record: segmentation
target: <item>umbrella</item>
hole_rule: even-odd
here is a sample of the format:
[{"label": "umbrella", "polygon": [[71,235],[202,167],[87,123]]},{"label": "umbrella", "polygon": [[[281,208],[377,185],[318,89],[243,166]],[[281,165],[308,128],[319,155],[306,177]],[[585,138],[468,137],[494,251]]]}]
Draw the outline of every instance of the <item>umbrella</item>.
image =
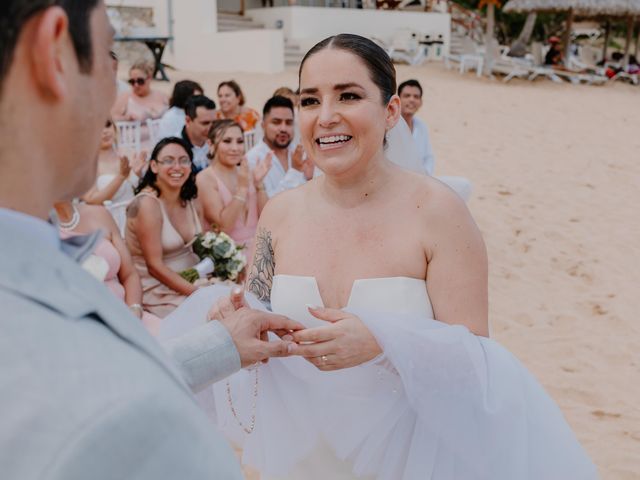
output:
[{"label": "umbrella", "polygon": [[567,23],[565,35],[565,59],[569,59],[570,49],[570,33],[574,15],[586,17],[597,17],[601,16],[612,17],[627,17],[627,41],[625,49],[625,61],[628,61],[629,48],[633,31],[634,17],[640,16],[640,0],[510,0],[504,7],[504,12],[531,12],[535,11],[560,12],[568,12]]}]

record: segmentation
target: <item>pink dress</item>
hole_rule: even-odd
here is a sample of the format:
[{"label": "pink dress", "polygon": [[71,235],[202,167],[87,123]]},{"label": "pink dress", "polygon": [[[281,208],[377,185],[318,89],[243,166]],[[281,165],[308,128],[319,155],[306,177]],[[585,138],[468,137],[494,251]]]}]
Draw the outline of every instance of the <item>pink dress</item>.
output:
[{"label": "pink dress", "polygon": [[[114,295],[116,297],[124,303],[125,301],[125,290],[118,277],[118,273],[121,265],[121,258],[117,250],[110,241],[106,239],[102,239],[97,245],[92,254],[102,258],[107,262],[109,269],[103,281],[105,284]],[[144,311],[142,317],[142,322],[149,332],[153,335],[157,334],[161,319],[151,313]],[[59,235],[63,238],[67,238],[76,234],[66,232],[61,230]]]},{"label": "pink dress", "polygon": [[[241,216],[237,219],[236,223],[231,231],[225,232],[239,245],[245,245],[243,252],[247,258],[247,262],[253,261],[254,245],[254,239],[259,217],[257,192],[252,182],[248,193],[246,206],[248,207],[245,217]],[[233,195],[223,181],[212,172],[217,184],[223,203],[225,207],[233,200]]]},{"label": "pink dress", "polygon": [[[186,297],[162,283],[149,273],[140,242],[136,233],[127,223],[125,230],[125,240],[131,254],[135,266],[140,276],[143,290],[143,307],[159,317],[163,318],[179,306]],[[148,196],[158,202],[163,217],[160,242],[162,249],[164,264],[176,273],[183,271],[196,265],[199,261],[198,256],[193,252],[192,247],[196,235],[202,232],[202,227],[193,202],[189,200],[187,210],[185,214],[191,217],[193,228],[193,238],[187,243],[171,223],[162,203],[155,193],[143,191],[136,196]]]}]

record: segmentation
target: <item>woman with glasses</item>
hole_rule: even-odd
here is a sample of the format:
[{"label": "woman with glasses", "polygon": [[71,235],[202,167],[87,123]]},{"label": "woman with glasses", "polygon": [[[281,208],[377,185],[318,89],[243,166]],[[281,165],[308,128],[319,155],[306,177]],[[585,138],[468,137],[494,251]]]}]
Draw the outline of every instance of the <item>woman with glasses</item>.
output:
[{"label": "woman with glasses", "polygon": [[143,122],[148,119],[156,119],[161,117],[168,107],[168,98],[164,93],[156,91],[151,88],[151,80],[154,68],[144,61],[138,61],[130,68],[128,82],[131,86],[131,90],[120,95],[117,99],[112,110],[112,117],[116,120],[139,121]]},{"label": "woman with glasses", "polygon": [[192,150],[181,138],[169,137],[160,141],[152,152],[148,169],[135,190],[136,196],[127,209],[125,239],[142,283],[144,309],[160,317],[164,317],[171,312],[188,296],[199,287],[180,277],[179,272],[194,266],[200,261],[191,248],[196,235],[202,232],[202,212],[196,199],[197,193],[195,175],[192,171]]}]

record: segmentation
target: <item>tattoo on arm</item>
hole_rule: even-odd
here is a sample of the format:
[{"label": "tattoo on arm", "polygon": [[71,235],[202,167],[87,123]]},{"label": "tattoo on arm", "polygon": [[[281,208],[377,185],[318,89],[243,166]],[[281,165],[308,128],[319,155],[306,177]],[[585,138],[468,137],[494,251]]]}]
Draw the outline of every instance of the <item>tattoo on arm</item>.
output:
[{"label": "tattoo on arm", "polygon": [[139,208],[139,204],[140,198],[136,196],[127,207],[126,212],[127,218],[131,218],[131,219],[135,218],[138,214]]},{"label": "tattoo on arm", "polygon": [[271,232],[261,228],[256,235],[256,248],[253,265],[251,269],[247,283],[248,290],[257,296],[260,301],[269,303],[275,267],[275,263]]}]

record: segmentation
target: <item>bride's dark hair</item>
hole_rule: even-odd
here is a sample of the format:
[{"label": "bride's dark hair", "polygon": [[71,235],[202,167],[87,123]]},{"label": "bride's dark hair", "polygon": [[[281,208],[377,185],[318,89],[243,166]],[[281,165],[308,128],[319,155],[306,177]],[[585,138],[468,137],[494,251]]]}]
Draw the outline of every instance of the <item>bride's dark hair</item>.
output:
[{"label": "bride's dark hair", "polygon": [[380,90],[383,104],[387,104],[391,98],[396,92],[396,74],[394,66],[388,54],[378,45],[372,41],[364,37],[358,35],[345,33],[329,37],[318,43],[307,52],[300,65],[299,72],[299,80],[305,62],[313,55],[325,49],[335,49],[344,50],[353,54],[360,58],[369,72],[370,78]]}]

